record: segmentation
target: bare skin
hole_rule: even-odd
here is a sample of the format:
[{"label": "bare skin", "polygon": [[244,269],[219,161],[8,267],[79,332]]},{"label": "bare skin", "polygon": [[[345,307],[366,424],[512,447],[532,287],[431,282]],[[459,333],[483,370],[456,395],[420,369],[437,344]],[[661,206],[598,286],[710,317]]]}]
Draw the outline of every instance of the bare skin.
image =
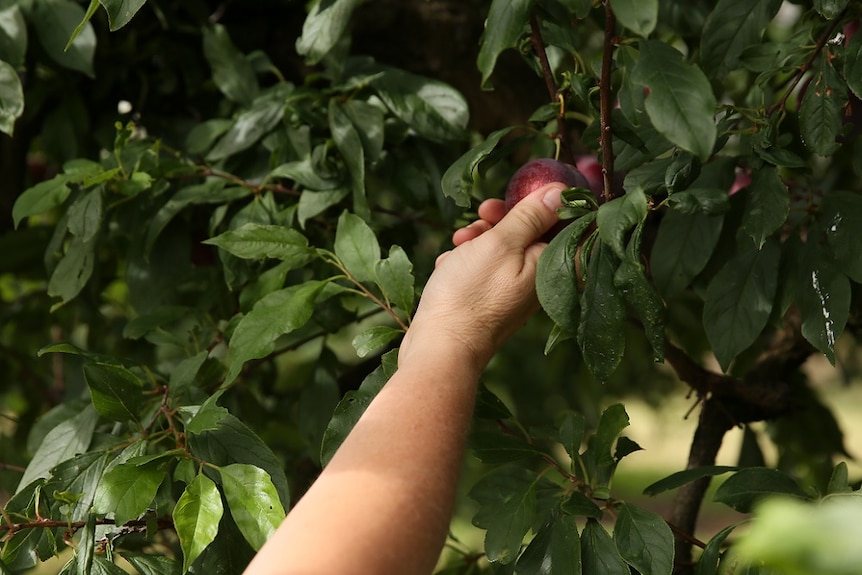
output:
[{"label": "bare skin", "polygon": [[455,249],[440,255],[399,353],[398,370],[379,393],[324,471],[247,568],[245,575],[429,575],[435,567],[448,530],[463,453],[481,373],[497,349],[538,309],[534,286],[537,260],[546,245],[537,240],[558,221],[555,211],[565,184],[549,184],[526,197],[507,214],[502,200],[488,200],[479,207],[479,220],[453,233]]}]

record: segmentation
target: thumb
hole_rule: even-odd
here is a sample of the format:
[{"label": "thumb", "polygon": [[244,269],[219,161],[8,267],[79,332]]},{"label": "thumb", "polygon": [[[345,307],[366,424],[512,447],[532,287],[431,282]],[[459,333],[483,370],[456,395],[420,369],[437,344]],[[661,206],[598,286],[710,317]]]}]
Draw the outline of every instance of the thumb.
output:
[{"label": "thumb", "polygon": [[502,234],[508,241],[523,247],[529,246],[537,241],[559,221],[556,211],[561,205],[561,192],[569,187],[560,182],[553,182],[539,188],[526,196],[512,208],[500,222],[492,229],[496,232]]}]

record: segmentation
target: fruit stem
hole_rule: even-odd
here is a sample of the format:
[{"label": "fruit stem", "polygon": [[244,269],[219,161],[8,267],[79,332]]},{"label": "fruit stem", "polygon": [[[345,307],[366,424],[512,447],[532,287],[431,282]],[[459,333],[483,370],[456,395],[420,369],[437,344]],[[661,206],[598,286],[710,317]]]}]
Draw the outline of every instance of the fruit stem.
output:
[{"label": "fruit stem", "polygon": [[612,140],[612,122],[611,118],[613,106],[612,93],[613,50],[616,43],[616,19],[609,2],[605,1],[605,23],[604,46],[602,61],[602,74],[600,86],[600,143],[602,163],[603,185],[603,198],[605,202],[610,201],[614,196],[613,188],[614,166],[614,160]]}]

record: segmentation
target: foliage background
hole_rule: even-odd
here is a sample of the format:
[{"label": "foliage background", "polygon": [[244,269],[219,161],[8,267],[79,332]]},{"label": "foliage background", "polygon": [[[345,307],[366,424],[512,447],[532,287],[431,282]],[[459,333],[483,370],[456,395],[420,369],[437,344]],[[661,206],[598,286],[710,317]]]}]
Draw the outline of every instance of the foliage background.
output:
[{"label": "foliage background", "polygon": [[[817,521],[799,520],[803,542],[754,537],[746,557],[769,565],[743,568],[723,546],[735,523],[708,543],[690,540],[709,477],[735,471],[714,463],[727,430],[744,425],[740,466],[715,497],[731,508],[748,512],[763,491],[806,499],[852,491],[841,428],[800,369],[811,355],[826,355],[849,382],[856,374],[862,157],[857,137],[862,36],[853,36],[861,8],[858,1],[610,1],[619,22],[607,32],[607,5],[578,0],[433,2],[353,1],[287,2],[0,0],[0,363],[3,424],[0,445],[4,573],[26,572],[71,543],[70,573],[114,573],[120,555],[142,573],[237,572],[307,486],[395,365],[392,351],[438,254],[483,197],[497,196],[516,166],[532,156],[598,156],[626,182],[568,195],[568,216],[578,220],[550,248],[538,281],[545,308],[493,361],[485,377],[491,392],[480,402],[466,481],[474,485],[461,510],[488,534],[481,545],[454,543],[445,572],[595,572],[693,572],[692,546],[706,546],[697,572],[782,569],[786,549],[816,550]],[[696,394],[698,419],[686,472],[647,491],[679,488],[664,521],[613,491],[615,465],[638,446],[618,437],[629,421],[617,399],[634,394],[656,405],[685,392],[680,379]],[[837,566],[802,566],[813,573],[843,572],[859,563],[840,552]],[[613,125],[613,139],[600,137],[602,121]],[[617,311],[596,314],[610,300]]]}]

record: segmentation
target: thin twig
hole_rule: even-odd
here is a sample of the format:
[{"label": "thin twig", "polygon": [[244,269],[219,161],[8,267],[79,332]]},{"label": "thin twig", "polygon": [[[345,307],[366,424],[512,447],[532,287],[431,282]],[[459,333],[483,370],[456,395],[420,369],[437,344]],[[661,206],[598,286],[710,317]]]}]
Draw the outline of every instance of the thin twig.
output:
[{"label": "thin twig", "polygon": [[[552,70],[546,52],[538,20],[534,15],[530,18],[531,32],[531,40],[534,52],[540,63],[548,93],[551,102],[558,102],[558,94]],[[574,165],[575,158],[569,145],[567,133],[565,125],[565,113],[562,103],[556,115],[557,127],[557,140],[559,144],[560,155],[562,156],[561,160]]]},{"label": "thin twig", "polygon": [[610,4],[606,0],[605,5],[605,22],[604,45],[602,60],[602,73],[600,83],[600,145],[602,157],[603,191],[604,202],[610,201],[614,196],[613,186],[614,170],[614,161],[612,135],[612,122],[611,118],[613,109],[612,88],[613,54],[616,38],[616,19]]}]

